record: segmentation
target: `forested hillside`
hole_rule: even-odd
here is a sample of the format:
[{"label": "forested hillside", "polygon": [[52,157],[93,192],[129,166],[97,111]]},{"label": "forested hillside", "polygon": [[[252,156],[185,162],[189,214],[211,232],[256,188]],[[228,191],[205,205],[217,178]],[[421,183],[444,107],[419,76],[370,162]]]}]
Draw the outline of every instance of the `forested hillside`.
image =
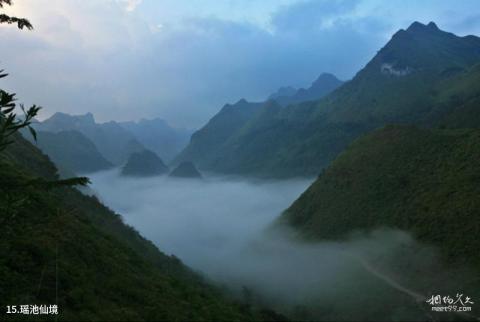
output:
[{"label": "forested hillside", "polygon": [[476,160],[480,157],[480,121],[477,114],[480,109],[480,65],[475,65],[466,72],[439,83],[434,94],[436,103],[430,106],[429,113],[425,118],[432,127],[422,129],[414,126],[391,125],[359,138],[336,158],[331,165],[322,171],[315,183],[287,210],[282,219],[299,229],[303,234],[315,238],[338,238],[356,229],[366,230],[384,226],[398,228],[413,232],[419,239],[438,246],[449,256],[480,266],[476,253],[480,246],[473,233],[480,228],[478,179],[480,175],[480,169]]},{"label": "forested hillside", "polygon": [[[276,177],[309,176],[316,175],[356,138],[363,134],[389,123],[414,124],[428,126],[442,122],[452,112],[452,108],[469,108],[460,106],[459,101],[469,99],[462,90],[452,95],[449,87],[456,86],[473,65],[480,61],[480,38],[473,36],[460,37],[441,30],[433,23],[426,25],[416,22],[405,30],[400,30],[354,78],[324,98],[314,102],[307,102],[282,108],[267,104],[256,113],[262,116],[251,118],[229,138],[228,143],[219,145],[215,142],[209,142],[215,147],[208,151],[208,158],[200,151],[189,157],[194,161],[201,160],[200,168],[226,173]],[[193,138],[188,150],[207,143],[198,136]]]},{"label": "forested hillside", "polygon": [[71,115],[59,112],[42,122],[35,123],[34,127],[39,131],[58,133],[65,131],[75,131],[79,132],[93,142],[100,153],[111,163],[117,166],[122,165],[126,162],[130,154],[143,151],[146,148],[136,139],[134,135],[115,122],[97,123],[94,118],[93,114],[89,113],[82,115]]},{"label": "forested hillside", "polygon": [[[236,167],[236,163],[242,160],[235,160],[238,156],[229,151],[243,148],[241,142],[237,142],[237,137],[252,132],[256,133],[255,140],[261,140],[257,142],[244,142],[248,144],[252,143],[259,146],[259,150],[267,147],[264,143],[269,143],[270,138],[262,138],[261,133],[252,131],[255,127],[262,131],[264,126],[270,126],[270,118],[275,115],[271,112],[277,113],[279,109],[271,109],[275,106],[279,107],[309,101],[313,101],[323,97],[341,86],[344,83],[331,74],[323,73],[315,80],[309,88],[296,90],[292,88],[282,88],[270,96],[266,102],[252,103],[243,99],[232,105],[227,104],[202,128],[194,133],[191,138],[190,143],[174,160],[175,165],[182,161],[189,162],[193,161],[201,168],[221,172],[228,168]],[[259,123],[260,119],[265,119],[266,123]],[[244,156],[252,158],[255,156]],[[228,158],[232,156],[233,160]]]},{"label": "forested hillside", "polygon": [[108,169],[113,167],[113,164],[106,160],[96,147],[92,141],[77,131],[69,130],[71,131],[62,131],[57,133],[41,131],[37,132],[37,141],[33,140],[28,132],[24,132],[24,137],[31,140],[32,143],[37,145],[42,151],[50,157],[57,167],[75,172],[79,174],[86,173],[90,173]]},{"label": "forested hillside", "polygon": [[58,320],[109,320],[233,320],[258,319],[261,315],[253,316],[248,310],[225,299],[224,295],[210,286],[173,256],[164,255],[151,243],[143,238],[132,228],[125,225],[120,216],[112,212],[93,197],[88,197],[71,188],[49,188],[35,182],[36,178],[56,180],[56,169],[48,159],[20,136],[10,148],[0,154],[1,169],[0,219],[4,228],[0,240],[0,297],[2,306],[35,303],[58,304],[61,314]]}]

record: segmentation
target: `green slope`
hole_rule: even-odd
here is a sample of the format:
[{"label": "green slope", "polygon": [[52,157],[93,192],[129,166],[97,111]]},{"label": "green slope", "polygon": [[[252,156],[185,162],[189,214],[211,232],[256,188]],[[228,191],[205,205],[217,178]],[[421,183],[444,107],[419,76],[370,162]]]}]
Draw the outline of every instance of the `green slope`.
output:
[{"label": "green slope", "polygon": [[[50,132],[38,131],[37,136],[38,137],[37,144],[40,149],[49,156],[58,167],[67,169],[77,173],[91,173],[97,171],[105,170],[114,166],[105,159],[97,149],[93,142],[79,132],[75,131],[63,131],[56,133]],[[29,133],[25,137],[30,138]]]},{"label": "green slope", "polygon": [[[145,320],[247,320],[268,318],[268,315],[252,315],[249,309],[232,303],[215,289],[205,284],[202,279],[187,268],[177,258],[164,255],[150,242],[141,237],[136,231],[123,223],[121,217],[99,203],[96,198],[83,195],[74,189],[66,188],[49,190],[36,186],[25,186],[26,180],[39,176],[49,179],[56,179],[56,169],[48,159],[22,137],[17,137],[17,142],[0,155],[0,221],[2,225],[2,233],[0,239],[0,304],[4,307],[8,305],[37,304],[58,304],[61,312],[59,320],[99,321],[130,320],[138,321]],[[2,319],[28,319],[28,316],[7,316],[2,313]]]},{"label": "green slope", "polygon": [[[456,99],[466,99],[462,91],[448,97],[443,97],[444,88],[450,86],[476,63],[480,62],[480,38],[472,36],[460,37],[440,30],[432,23],[425,25],[415,22],[406,30],[400,30],[354,78],[321,100],[274,109],[267,105],[262,107],[263,117],[250,119],[228,139],[228,144],[216,145],[209,151],[208,160],[200,164],[202,168],[213,171],[261,176],[287,177],[316,175],[334,159],[348,144],[361,135],[389,123],[428,125],[436,124],[444,120],[451,111],[452,106],[458,107]],[[478,85],[474,87],[476,96],[478,92]],[[196,144],[206,144],[205,140]]]},{"label": "green slope", "polygon": [[319,177],[316,181],[282,216],[281,221],[298,229],[301,235],[319,239],[337,239],[345,236],[355,230],[369,230],[381,227],[397,228],[409,231],[421,241],[438,246],[449,261],[467,262],[480,268],[480,259],[477,255],[480,248],[480,242],[476,235],[480,228],[480,187],[479,183],[480,175],[480,129],[432,130],[420,129],[413,127],[390,126],[358,139],[335,160]]},{"label": "green slope", "polygon": [[[297,238],[309,241],[341,241],[383,229],[399,229],[409,233],[420,243],[400,249],[384,258],[370,259],[368,265],[399,284],[427,297],[433,294],[467,294],[474,299],[480,297],[480,260],[478,253],[480,242],[477,235],[480,230],[480,163],[480,129],[419,129],[412,126],[389,126],[358,139],[337,158],[300,197],[281,216],[276,225],[293,227]],[[399,305],[400,293],[365,269],[363,280],[368,281],[358,296],[382,295],[374,303],[394,303],[389,312],[403,311],[412,315],[377,318],[380,320],[417,320],[470,321],[478,319],[478,311],[474,307],[470,315],[427,312],[430,308],[422,302],[407,301]],[[371,319],[378,310],[378,306],[368,304],[356,317],[348,316],[347,320],[354,319],[369,311],[365,319]],[[341,306],[331,310],[330,320],[336,320],[345,312]],[[382,260],[388,261],[391,256],[391,268],[382,268]],[[374,243],[371,248],[382,247]],[[431,258],[437,258],[431,264]]]},{"label": "green slope", "polygon": [[227,104],[201,129],[195,132],[192,136],[189,145],[177,156],[173,162],[174,165],[178,165],[183,161],[193,161],[201,168],[210,164],[226,141],[238,130],[243,127],[246,123],[262,105],[261,103],[251,103],[243,99],[232,105]]},{"label": "green slope", "polygon": [[[271,121],[279,111],[280,107],[307,101],[312,101],[325,96],[339,87],[343,82],[337,79],[334,75],[324,73],[307,89],[294,90],[289,96],[284,96],[284,89],[280,89],[278,93],[271,95],[267,102],[251,103],[243,99],[233,105],[227,104],[201,129],[193,134],[189,145],[175,158],[174,165],[184,161],[188,162],[192,161],[201,168],[220,172],[255,172],[256,162],[249,162],[249,158],[263,157],[270,146],[269,143],[276,140],[277,133],[276,129],[282,126]],[[248,143],[254,144],[253,151],[242,152],[249,149]],[[257,136],[257,130],[261,130],[265,137]],[[274,138],[269,137],[269,132],[273,132]],[[237,138],[247,136],[242,141]],[[273,142],[272,148],[276,147],[277,143]],[[239,154],[247,159],[239,158]]]},{"label": "green slope", "polygon": [[73,115],[57,112],[48,119],[42,122],[33,124],[36,130],[56,133],[64,131],[75,131],[79,132],[92,141],[100,153],[110,162],[117,166],[122,165],[126,162],[131,153],[139,152],[145,149],[142,144],[138,142],[134,135],[114,121],[103,123],[97,123],[91,113],[83,115]]}]

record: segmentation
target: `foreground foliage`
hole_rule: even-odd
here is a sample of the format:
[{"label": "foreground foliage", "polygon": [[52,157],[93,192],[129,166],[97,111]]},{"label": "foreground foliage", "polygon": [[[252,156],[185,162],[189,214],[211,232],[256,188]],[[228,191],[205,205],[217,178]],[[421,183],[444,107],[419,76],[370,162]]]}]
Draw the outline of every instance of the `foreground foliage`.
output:
[{"label": "foreground foliage", "polygon": [[[136,320],[242,320],[261,319],[260,314],[254,317],[248,308],[231,302],[187,268],[176,257],[163,255],[152,243],[144,239],[134,230],[123,223],[121,217],[99,203],[96,198],[83,195],[73,188],[48,189],[37,185],[13,188],[18,181],[35,179],[56,180],[56,170],[49,160],[21,137],[15,137],[16,142],[0,156],[0,221],[3,227],[0,242],[0,305],[45,304],[58,304],[60,311],[59,320]],[[22,316],[2,316],[21,320]]]}]

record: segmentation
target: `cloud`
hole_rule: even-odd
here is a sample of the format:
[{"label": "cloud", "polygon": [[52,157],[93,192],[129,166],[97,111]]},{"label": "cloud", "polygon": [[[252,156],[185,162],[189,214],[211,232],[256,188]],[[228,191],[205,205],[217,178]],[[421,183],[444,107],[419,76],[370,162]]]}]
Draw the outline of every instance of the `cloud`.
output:
[{"label": "cloud", "polygon": [[142,2],[144,0],[119,0],[120,2],[124,2],[126,6],[126,10],[130,12],[135,10]]},{"label": "cloud", "polygon": [[311,0],[309,1],[302,1],[289,6],[285,6],[276,12],[272,19],[272,23],[276,30],[282,32],[290,32],[294,31],[299,32],[310,32],[313,30],[324,27],[328,23],[337,20],[341,17],[349,14],[356,8],[359,3],[359,0],[337,0],[333,1],[319,0]]},{"label": "cloud", "polygon": [[448,271],[440,262],[435,249],[419,243],[406,232],[384,229],[367,232],[357,232],[344,240],[304,243],[290,237],[295,234],[286,228],[271,230],[271,224],[279,215],[309,184],[309,180],[271,181],[251,181],[207,176],[205,180],[176,179],[161,177],[142,179],[123,178],[114,170],[90,176],[94,187],[107,205],[122,214],[128,224],[132,225],[153,242],[164,252],[175,255],[191,267],[248,301],[262,304],[289,316],[292,320],[322,320],[327,321],[350,320],[396,320],[407,321],[425,318],[420,306],[429,309],[423,300],[430,294],[454,294],[475,275],[462,271]]},{"label": "cloud", "polygon": [[97,0],[50,0],[46,6],[46,0],[24,0],[12,7],[13,13],[29,17],[36,29],[32,32],[21,32],[9,27],[0,27],[0,41],[4,44],[0,58],[2,66],[10,72],[10,77],[2,81],[2,86],[14,91],[28,104],[35,103],[44,106],[43,118],[57,111],[72,113],[93,112],[99,120],[126,120],[161,116],[177,126],[200,127],[226,103],[240,99],[261,100],[281,86],[305,87],[322,72],[331,72],[344,79],[352,77],[385,43],[396,29],[405,28],[413,20],[429,21],[433,19],[455,31],[472,33],[475,24],[467,20],[460,26],[458,22],[471,16],[473,3],[466,1],[454,5],[450,2],[421,3],[410,1],[400,8],[398,3],[373,0],[300,1],[296,0],[232,1],[193,0],[188,2],[169,0],[157,1]]}]

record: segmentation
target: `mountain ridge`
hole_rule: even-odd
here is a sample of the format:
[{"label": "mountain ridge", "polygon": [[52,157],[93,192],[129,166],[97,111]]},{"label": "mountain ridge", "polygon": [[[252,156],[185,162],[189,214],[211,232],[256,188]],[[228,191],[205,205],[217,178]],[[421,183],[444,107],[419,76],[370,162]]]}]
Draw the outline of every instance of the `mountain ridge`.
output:
[{"label": "mountain ridge", "polygon": [[[183,161],[193,162],[201,169],[211,170],[224,161],[216,160],[218,153],[222,153],[222,149],[227,147],[231,144],[236,145],[237,137],[245,133],[247,128],[257,127],[254,120],[264,119],[268,115],[272,115],[272,106],[276,112],[282,107],[282,97],[279,99],[269,99],[264,102],[249,102],[245,99],[241,99],[234,104],[227,104],[213,117],[208,121],[206,125],[194,133],[191,138],[190,143],[175,159],[173,164],[176,165]],[[323,84],[324,80],[330,81],[341,82],[335,76],[325,73],[319,76],[313,83],[317,86]],[[314,88],[314,95],[326,95],[328,92],[337,88],[335,84],[324,90],[319,94],[315,91],[319,90]],[[302,94],[294,98],[298,91],[290,99],[302,100],[307,98],[306,94]],[[308,90],[304,90],[310,95]]]},{"label": "mountain ridge", "polygon": [[67,170],[70,170],[77,174],[92,173],[98,171],[106,170],[113,167],[113,164],[106,160],[96,147],[94,143],[81,133],[73,130],[64,130],[57,132],[37,131],[37,141],[32,140],[29,133],[22,133],[30,142],[34,144],[50,157],[57,167]]},{"label": "mountain ridge", "polygon": [[285,87],[281,88],[275,93],[269,96],[268,100],[273,100],[277,101],[280,105],[284,106],[297,103],[319,99],[329,93],[341,86],[344,82],[340,80],[334,75],[330,73],[321,73],[319,77],[307,88],[301,88],[297,90],[292,87]]},{"label": "mountain ridge", "polygon": [[97,123],[96,122],[92,113],[88,113],[83,115],[71,115],[64,113],[58,112],[42,122],[33,124],[36,130],[57,133],[61,131],[65,131],[74,130],[80,132],[94,143],[98,150],[108,161],[117,166],[125,163],[130,154],[134,152],[138,152],[144,149],[143,145],[129,132],[115,122]]},{"label": "mountain ridge", "polygon": [[[435,124],[449,112],[448,102],[439,102],[438,90],[442,84],[450,82],[455,78],[468,73],[474,64],[480,61],[480,38],[473,36],[459,37],[451,33],[440,30],[434,24],[426,25],[416,22],[406,29],[397,31],[382,49],[358,72],[354,78],[319,100],[290,105],[270,114],[269,119],[262,118],[261,124],[253,122],[251,117],[243,126],[253,131],[238,131],[229,138],[230,145],[225,144],[211,148],[207,160],[197,153],[188,155],[190,161],[194,162],[203,170],[229,174],[274,177],[315,176],[335,158],[348,144],[361,135],[390,123],[413,124],[428,126]],[[193,142],[198,145],[207,143]]]},{"label": "mountain ridge", "polygon": [[147,148],[151,150],[161,157],[161,159],[168,163],[188,144],[192,131],[184,129],[175,128],[171,126],[164,120],[160,118],[155,118],[153,119],[142,119],[136,122],[119,122],[118,124],[133,134],[138,141]]}]

